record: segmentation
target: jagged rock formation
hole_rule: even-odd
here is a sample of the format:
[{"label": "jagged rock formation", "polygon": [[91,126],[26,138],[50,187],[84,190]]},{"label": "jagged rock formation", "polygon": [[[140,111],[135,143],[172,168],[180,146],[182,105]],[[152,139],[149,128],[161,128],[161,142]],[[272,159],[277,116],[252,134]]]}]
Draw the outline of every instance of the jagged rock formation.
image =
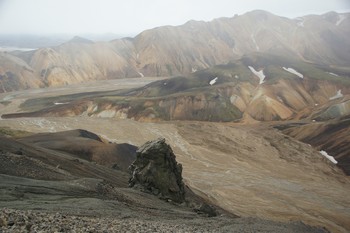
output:
[{"label": "jagged rock formation", "polygon": [[163,198],[168,199],[180,203],[185,200],[185,193],[184,184],[182,180],[182,165],[176,162],[175,155],[169,145],[165,143],[165,138],[160,138],[154,141],[149,141],[139,148],[136,159],[129,168],[132,172],[132,176],[129,182],[129,186],[140,185],[144,190],[149,191],[156,195],[159,195]]}]

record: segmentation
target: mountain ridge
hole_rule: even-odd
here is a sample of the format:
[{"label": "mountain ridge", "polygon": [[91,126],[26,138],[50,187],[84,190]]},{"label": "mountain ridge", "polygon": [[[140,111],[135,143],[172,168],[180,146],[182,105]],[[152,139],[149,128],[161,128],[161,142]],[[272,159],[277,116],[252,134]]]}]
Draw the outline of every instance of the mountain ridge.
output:
[{"label": "mountain ridge", "polygon": [[[224,64],[252,52],[260,52],[274,54],[286,54],[302,60],[317,64],[348,67],[350,63],[350,40],[349,42],[350,32],[347,28],[350,23],[350,13],[337,14],[332,12],[322,15],[312,15],[291,19],[274,15],[268,12],[257,10],[238,16],[215,19],[209,22],[191,20],[181,26],[164,26],[143,31],[133,38],[125,38],[104,42],[94,42],[80,38],[74,38],[70,41],[54,47],[42,48],[29,52],[16,52],[12,54],[25,62],[33,71],[34,77],[39,84],[5,89],[7,91],[36,87],[58,86],[95,80],[150,76],[166,76],[187,75],[197,70],[204,69],[217,64]],[[11,67],[6,66],[2,62],[1,69],[7,71],[14,71]],[[20,80],[25,77],[19,73],[14,79]],[[9,82],[16,82],[2,80],[4,87]]]}]

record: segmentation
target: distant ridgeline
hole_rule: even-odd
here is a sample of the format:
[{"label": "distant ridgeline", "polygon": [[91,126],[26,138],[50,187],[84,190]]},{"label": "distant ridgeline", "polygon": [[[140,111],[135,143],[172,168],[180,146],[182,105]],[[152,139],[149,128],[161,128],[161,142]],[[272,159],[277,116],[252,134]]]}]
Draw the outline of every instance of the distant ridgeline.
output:
[{"label": "distant ridgeline", "polygon": [[[291,58],[328,67],[325,71],[337,75],[348,75],[350,62],[350,14],[346,13],[339,14],[332,12],[319,16],[313,15],[292,19],[281,17],[262,11],[253,11],[243,15],[230,18],[220,18],[209,22],[197,21],[190,21],[180,26],[166,26],[144,31],[133,38],[116,39],[109,42],[94,42],[80,37],[76,37],[67,42],[50,47],[55,41],[50,44],[47,40],[33,47],[40,49],[29,51],[0,52],[0,92],[5,92],[36,87],[57,86],[94,80],[152,76],[171,76],[188,75],[193,72],[239,59],[250,53],[277,54],[286,58]],[[293,72],[297,69],[290,64],[281,64],[287,72]],[[269,64],[257,64],[256,66],[251,65],[251,69],[261,73],[260,67],[265,67]],[[262,75],[259,82],[263,82]]]}]

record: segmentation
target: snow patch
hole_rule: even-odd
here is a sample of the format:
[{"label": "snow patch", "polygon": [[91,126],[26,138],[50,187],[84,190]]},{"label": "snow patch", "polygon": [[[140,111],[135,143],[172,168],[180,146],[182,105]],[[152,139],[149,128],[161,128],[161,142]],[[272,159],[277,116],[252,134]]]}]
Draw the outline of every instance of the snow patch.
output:
[{"label": "snow patch", "polygon": [[336,26],[339,26],[347,17],[344,15],[339,15],[338,21],[336,22]]},{"label": "snow patch", "polygon": [[282,98],[279,96],[277,96],[278,101],[282,103],[284,102]]},{"label": "snow patch", "polygon": [[196,72],[197,70],[197,69],[192,67],[191,71],[192,69],[192,73]]},{"label": "snow patch", "polygon": [[283,67],[284,70],[297,76],[301,78],[303,78],[303,74],[302,74],[298,72],[292,68],[289,68]]},{"label": "snow patch", "polygon": [[54,105],[63,105],[71,103],[69,102],[65,102],[63,103],[59,102],[55,102]]},{"label": "snow patch", "polygon": [[219,77],[216,77],[210,81],[209,84],[212,85],[213,85],[217,82],[218,78]]},{"label": "snow patch", "polygon": [[338,77],[340,76],[336,74],[331,72],[328,72],[328,74]]},{"label": "snow patch", "polygon": [[237,75],[233,76],[237,79],[239,79],[239,76]]},{"label": "snow patch", "polygon": [[137,73],[143,78],[144,77],[143,73],[139,72]]},{"label": "snow patch", "polygon": [[252,33],[251,36],[251,38],[256,47],[257,51],[260,51],[260,49],[255,39],[255,37]]},{"label": "snow patch", "polygon": [[320,151],[319,152],[333,163],[336,164],[338,163],[333,156],[330,155],[325,151],[322,150]]},{"label": "snow patch", "polygon": [[260,84],[264,83],[265,76],[263,72],[263,70],[257,71],[251,66],[248,66],[249,69],[258,77],[259,77],[260,81],[259,84]]},{"label": "snow patch", "polygon": [[333,96],[328,99],[330,100],[334,100],[335,99],[342,98],[343,97],[343,93],[342,95],[341,90],[338,90],[336,94],[336,95]]}]

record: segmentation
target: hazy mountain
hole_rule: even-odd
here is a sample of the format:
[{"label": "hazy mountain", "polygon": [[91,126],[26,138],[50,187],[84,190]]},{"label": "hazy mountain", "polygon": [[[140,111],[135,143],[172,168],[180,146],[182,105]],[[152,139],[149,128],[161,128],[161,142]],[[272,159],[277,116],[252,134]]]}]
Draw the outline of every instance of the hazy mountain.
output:
[{"label": "hazy mountain", "polygon": [[40,48],[44,47],[57,46],[63,43],[71,38],[73,36],[63,34],[49,35],[39,35],[17,34],[0,34],[0,47],[7,47],[28,48],[34,48],[32,49]]},{"label": "hazy mountain", "polygon": [[[281,17],[262,11],[253,11],[240,16],[216,19],[210,22],[191,21],[181,26],[166,26],[144,31],[134,38],[119,39],[109,42],[91,42],[87,43],[87,39],[75,38],[58,46],[42,48],[32,52],[19,52],[11,53],[25,61],[34,72],[34,76],[47,86],[55,86],[92,80],[147,76],[170,76],[186,74],[218,64],[226,63],[232,60],[237,59],[248,53],[255,52],[284,55],[297,58],[311,63],[347,67],[350,63],[350,32],[349,28],[350,20],[350,13],[340,14],[333,12],[322,15],[311,15],[295,19]],[[15,73],[11,67],[7,67],[1,62],[2,71]]]},{"label": "hazy mountain", "polygon": [[[0,48],[4,48],[8,50],[12,48],[22,49],[25,48],[37,49],[38,48],[59,46],[59,45],[68,41],[76,35],[64,34],[52,34],[42,35],[20,34],[0,34]],[[123,35],[111,33],[97,34],[89,33],[84,34],[79,34],[78,36],[97,42],[98,41],[109,41],[114,40],[120,38],[126,37],[128,35]]]},{"label": "hazy mountain", "polygon": [[23,89],[32,88],[44,87],[42,80],[35,75],[35,71],[26,62],[19,58],[10,54],[6,53],[0,52],[0,92],[6,92]]}]

